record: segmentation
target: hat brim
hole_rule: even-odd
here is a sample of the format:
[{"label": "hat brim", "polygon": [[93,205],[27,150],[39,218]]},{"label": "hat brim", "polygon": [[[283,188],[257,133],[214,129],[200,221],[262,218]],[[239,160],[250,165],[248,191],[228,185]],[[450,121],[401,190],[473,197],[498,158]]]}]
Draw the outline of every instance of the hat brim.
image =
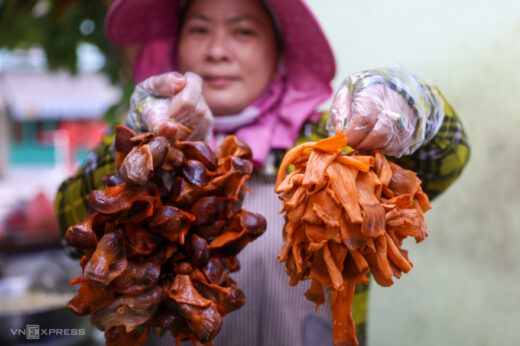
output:
[{"label": "hat brim", "polygon": [[[282,33],[286,67],[289,73],[310,73],[322,81],[330,82],[335,75],[335,61],[331,47],[319,24],[310,10],[302,0],[265,0],[275,15]],[[144,44],[155,41],[169,42],[171,50],[175,47],[178,27],[178,18],[180,14],[180,0],[117,0],[109,10],[105,24],[106,35],[115,45],[122,45],[140,43]],[[165,59],[172,59],[167,53]]]}]

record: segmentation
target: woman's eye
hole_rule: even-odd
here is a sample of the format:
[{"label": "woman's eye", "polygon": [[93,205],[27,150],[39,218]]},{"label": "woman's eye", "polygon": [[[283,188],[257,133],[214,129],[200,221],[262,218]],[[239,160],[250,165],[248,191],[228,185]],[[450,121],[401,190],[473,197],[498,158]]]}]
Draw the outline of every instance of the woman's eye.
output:
[{"label": "woman's eye", "polygon": [[239,29],[235,30],[235,32],[237,35],[244,36],[254,36],[254,31],[249,29]]},{"label": "woman's eye", "polygon": [[188,32],[194,34],[205,34],[209,32],[210,31],[206,28],[201,26],[194,26],[189,28]]}]

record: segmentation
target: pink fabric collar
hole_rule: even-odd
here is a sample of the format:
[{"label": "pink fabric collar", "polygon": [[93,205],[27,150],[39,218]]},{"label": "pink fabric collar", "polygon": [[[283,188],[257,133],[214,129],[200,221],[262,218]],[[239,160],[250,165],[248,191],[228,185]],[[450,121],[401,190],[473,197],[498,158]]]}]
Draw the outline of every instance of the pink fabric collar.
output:
[{"label": "pink fabric collar", "polygon": [[311,75],[307,75],[308,83],[314,84],[315,88],[306,88],[302,90],[296,89],[283,71],[270,84],[261,96],[241,113],[236,115],[215,117],[214,126],[214,135],[210,145],[215,146],[217,138],[224,134],[233,134],[242,139],[250,146],[253,154],[253,161],[256,168],[262,168],[271,150],[276,149],[286,149],[294,145],[301,128],[306,121],[317,121],[321,115],[315,110],[318,106],[329,98],[332,92],[330,85],[314,79]]}]

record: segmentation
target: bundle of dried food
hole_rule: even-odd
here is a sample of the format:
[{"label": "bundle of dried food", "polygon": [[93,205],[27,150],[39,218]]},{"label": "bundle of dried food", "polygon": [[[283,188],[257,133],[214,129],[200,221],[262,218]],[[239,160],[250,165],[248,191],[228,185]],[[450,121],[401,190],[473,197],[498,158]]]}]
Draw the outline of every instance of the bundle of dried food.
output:
[{"label": "bundle of dried food", "polygon": [[[325,301],[323,286],[329,290],[333,315],[333,345],[358,345],[352,313],[352,304],[356,285],[369,282],[368,270],[379,285],[388,286],[393,285],[392,276],[398,277],[411,270],[413,264],[408,258],[407,251],[401,248],[404,237],[413,236],[418,243],[426,238],[429,232],[423,213],[431,207],[427,196],[421,189],[421,182],[415,173],[388,161],[381,152],[376,151],[371,155],[361,155],[353,151],[346,153],[347,140],[344,134],[340,133],[314,143],[308,142],[294,148],[286,154],[280,168],[275,190],[282,202],[285,221],[283,232],[284,244],[278,256],[280,262],[285,262],[291,285],[296,285],[300,280],[312,279],[311,286],[305,295],[308,299],[320,305]],[[295,168],[291,173],[286,174],[289,167]]]},{"label": "bundle of dried food", "polygon": [[245,302],[244,294],[228,273],[241,269],[236,256],[247,244],[263,234],[267,223],[263,216],[246,211],[241,207],[246,190],[245,183],[253,170],[250,148],[235,136],[228,136],[214,153],[205,142],[183,141],[173,143],[163,137],[156,137],[151,133],[137,134],[123,125],[116,128],[116,162],[119,172],[102,178],[106,189],[91,191],[88,196],[90,210],[84,222],[68,229],[65,237],[69,245],[85,252],[80,262],[84,274],[70,284],[81,284],[77,294],[67,306],[79,315],[91,314],[91,324],[105,332],[107,345],[137,345],[145,342],[150,330],[159,335],[169,330],[178,341],[190,339],[195,343],[210,343],[219,331],[223,316],[241,307]]}]

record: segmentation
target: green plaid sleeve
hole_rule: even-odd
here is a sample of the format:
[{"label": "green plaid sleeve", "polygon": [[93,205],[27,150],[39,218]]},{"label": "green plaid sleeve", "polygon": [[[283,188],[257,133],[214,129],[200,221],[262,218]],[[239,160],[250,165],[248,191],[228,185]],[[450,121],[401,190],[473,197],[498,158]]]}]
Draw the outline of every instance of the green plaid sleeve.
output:
[{"label": "green plaid sleeve", "polygon": [[439,129],[433,138],[421,147],[411,155],[392,160],[405,168],[415,171],[422,182],[423,189],[428,195],[431,200],[444,191],[460,176],[470,157],[470,146],[464,129],[461,121],[458,115],[439,90],[436,90],[442,98],[444,102],[444,119]]},{"label": "green plaid sleeve", "polygon": [[105,175],[111,174],[117,172],[114,160],[114,151],[113,144],[114,136],[113,131],[104,137],[103,142],[94,151],[90,152],[85,163],[77,172],[74,176],[64,181],[59,188],[55,200],[55,212],[59,226],[61,235],[63,236],[68,227],[83,221],[89,208],[87,201],[88,194],[91,190],[103,188],[102,179]]}]

